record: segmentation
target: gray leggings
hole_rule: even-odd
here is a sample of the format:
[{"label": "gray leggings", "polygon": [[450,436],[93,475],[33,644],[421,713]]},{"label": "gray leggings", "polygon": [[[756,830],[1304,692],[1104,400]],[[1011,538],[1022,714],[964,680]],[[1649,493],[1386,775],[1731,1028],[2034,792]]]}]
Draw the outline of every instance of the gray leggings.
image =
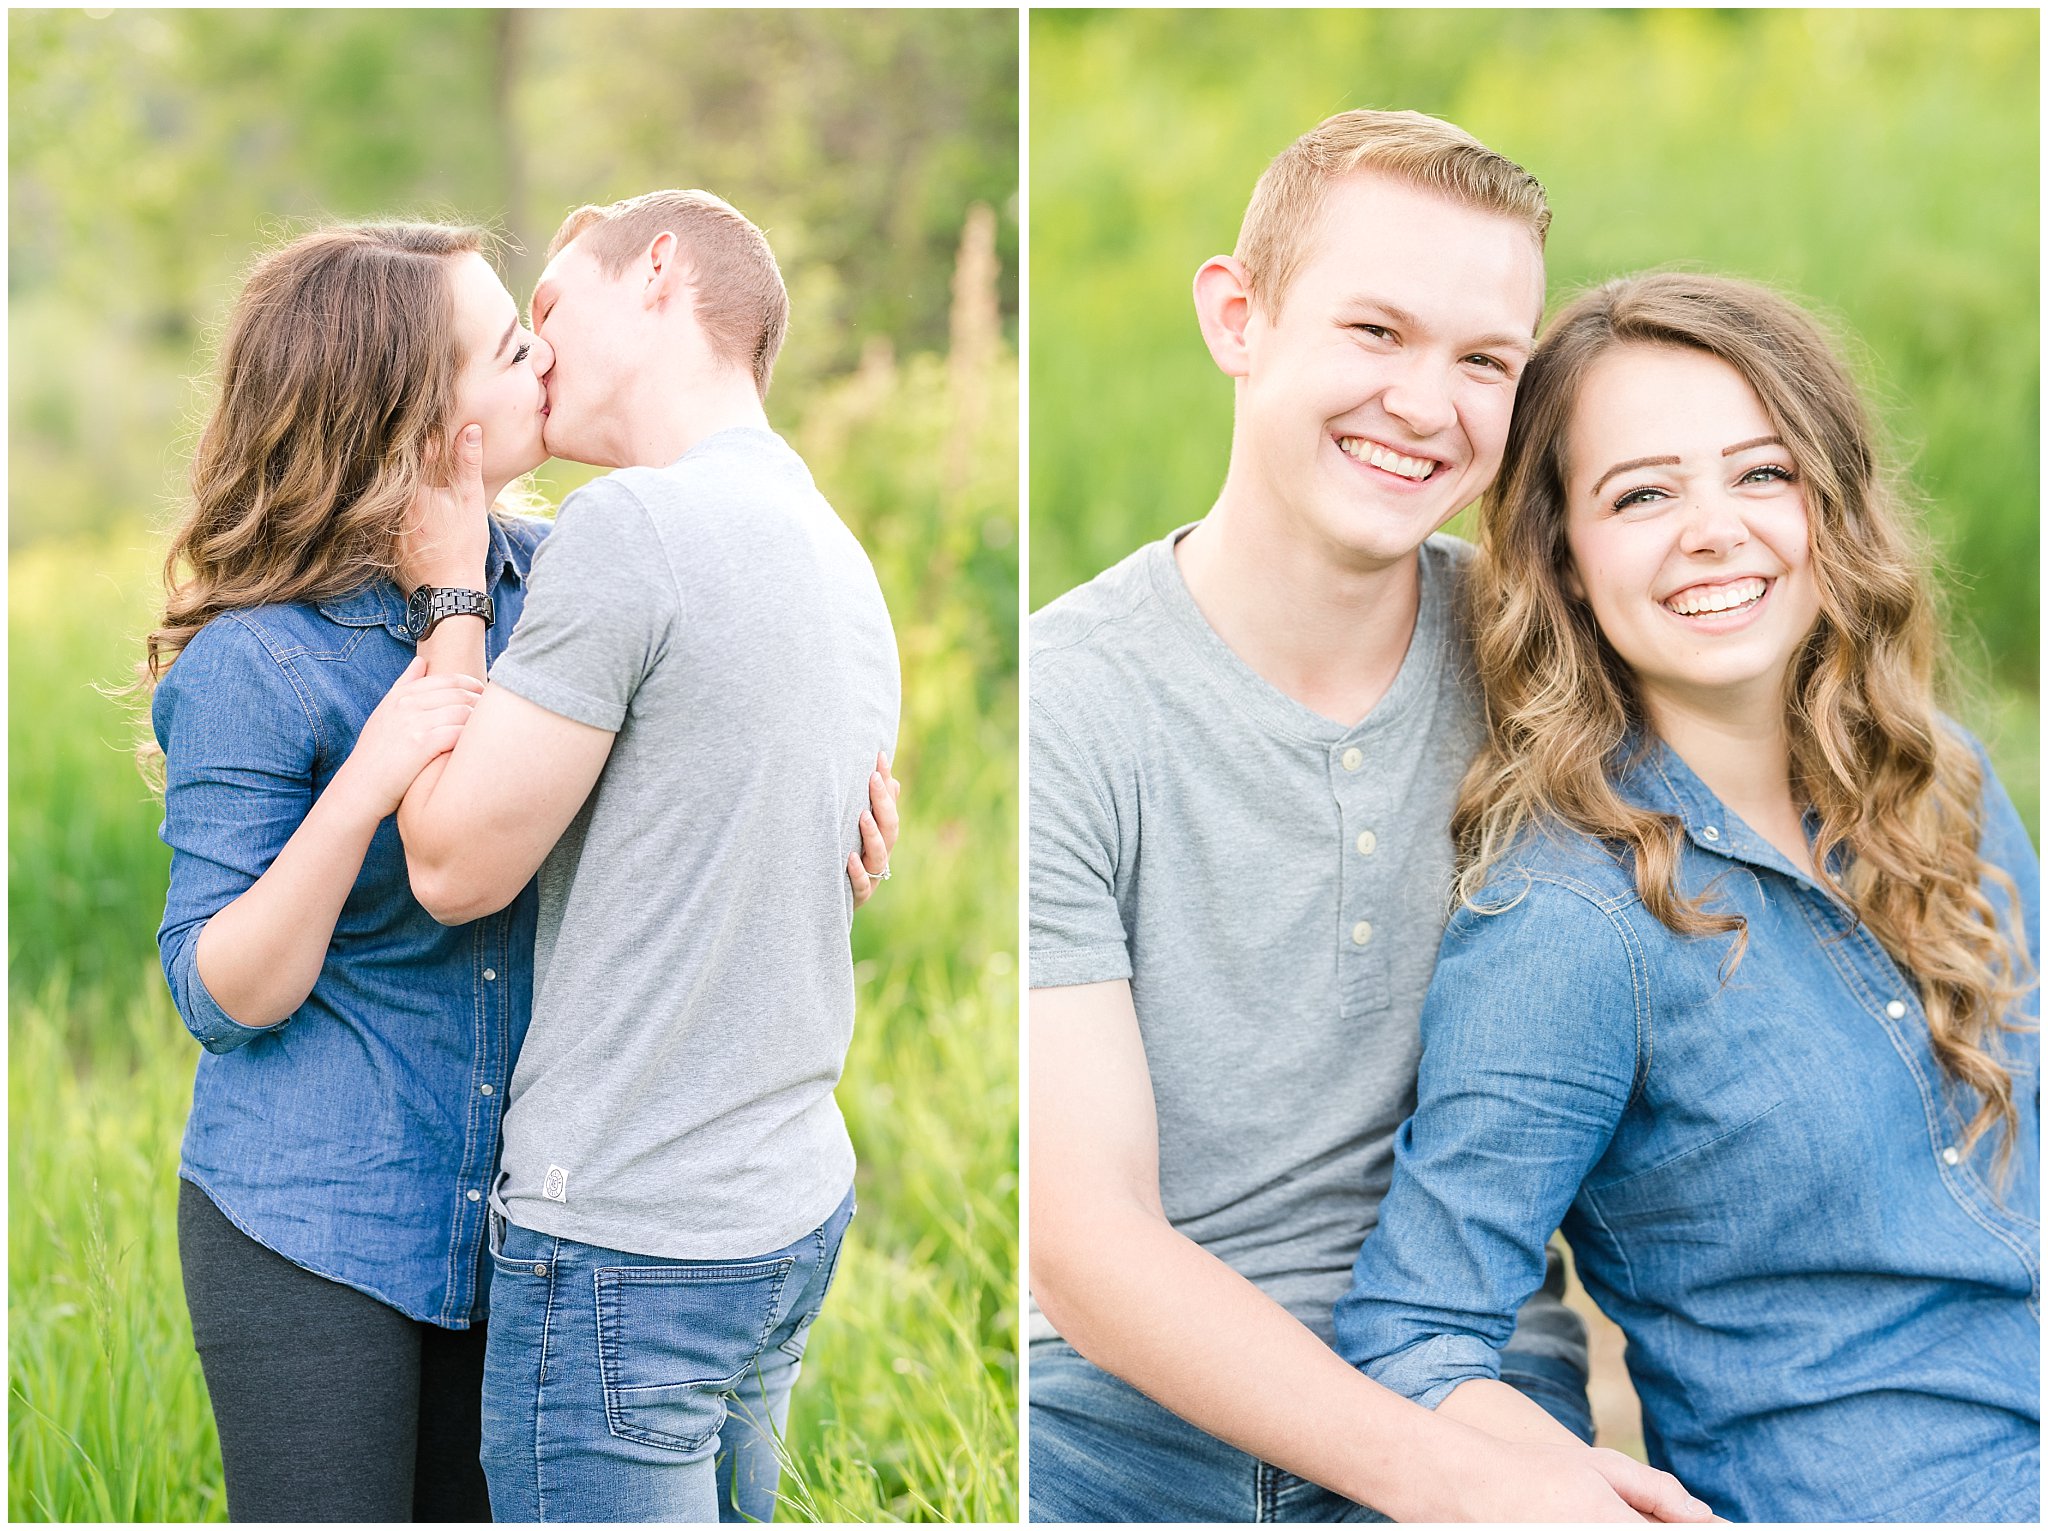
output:
[{"label": "gray leggings", "polygon": [[234,1521],[488,1522],[490,1504],[479,1460],[485,1330],[450,1331],[416,1321],[364,1294],[298,1267],[239,1231],[197,1186],[179,1181],[178,1233],[185,1292],[221,1444],[230,1517]]}]

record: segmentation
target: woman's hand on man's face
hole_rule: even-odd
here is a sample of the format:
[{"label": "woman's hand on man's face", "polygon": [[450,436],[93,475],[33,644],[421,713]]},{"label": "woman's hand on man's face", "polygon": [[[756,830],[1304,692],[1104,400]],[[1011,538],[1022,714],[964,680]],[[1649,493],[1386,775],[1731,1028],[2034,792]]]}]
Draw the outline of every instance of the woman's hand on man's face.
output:
[{"label": "woman's hand on man's face", "polygon": [[482,478],[483,445],[481,425],[463,426],[436,471],[430,466],[429,476],[415,496],[399,540],[398,582],[407,594],[422,585],[482,590],[489,543],[488,510]]}]

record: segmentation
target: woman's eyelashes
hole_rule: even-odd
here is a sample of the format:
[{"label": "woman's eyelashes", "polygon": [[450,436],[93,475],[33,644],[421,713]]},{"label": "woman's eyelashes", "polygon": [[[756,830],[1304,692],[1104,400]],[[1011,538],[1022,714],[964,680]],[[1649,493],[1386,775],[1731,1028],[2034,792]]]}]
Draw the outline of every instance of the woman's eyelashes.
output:
[{"label": "woman's eyelashes", "polygon": [[[1734,481],[1736,487],[1789,486],[1797,483],[1796,473],[1790,466],[1778,464],[1762,464],[1744,470]],[[1610,510],[1615,513],[1641,508],[1672,497],[1675,491],[1662,485],[1638,485],[1621,490],[1610,502]]]},{"label": "woman's eyelashes", "polygon": [[524,361],[530,354],[532,347],[530,342],[522,342],[516,347],[511,359],[511,365],[516,365]]},{"label": "woman's eyelashes", "polygon": [[1754,483],[1777,482],[1788,484],[1797,482],[1797,476],[1790,467],[1776,464],[1767,464],[1749,469],[1738,479],[1738,483]]}]

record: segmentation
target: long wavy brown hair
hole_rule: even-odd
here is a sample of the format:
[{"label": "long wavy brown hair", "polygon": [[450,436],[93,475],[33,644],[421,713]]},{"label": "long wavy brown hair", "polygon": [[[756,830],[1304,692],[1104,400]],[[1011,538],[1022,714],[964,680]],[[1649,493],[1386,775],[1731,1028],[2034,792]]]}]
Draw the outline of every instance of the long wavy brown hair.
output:
[{"label": "long wavy brown hair", "polygon": [[[1680,936],[1733,935],[1725,973],[1741,958],[1745,921],[1676,888],[1682,826],[1674,816],[1634,807],[1619,796],[1612,771],[1631,738],[1647,742],[1651,731],[1633,675],[1599,632],[1588,606],[1568,593],[1566,443],[1578,396],[1594,361],[1620,345],[1679,347],[1721,358],[1749,382],[1787,446],[1804,490],[1821,615],[1788,669],[1785,698],[1794,796],[1818,812],[1815,869],[1917,985],[1942,1069],[1979,1097],[1967,1144],[2002,1123],[2001,1162],[2009,1155],[2016,1119],[2011,1080],[1994,1043],[2032,977],[2011,878],[1980,859],[1982,773],[1972,749],[1941,720],[1933,695],[1942,646],[1926,556],[1907,532],[1901,488],[1881,460],[1864,402],[1826,332],[1804,309],[1754,284],[1696,274],[1656,273],[1613,281],[1580,297],[1556,318],[1521,380],[1500,476],[1481,509],[1481,549],[1469,593],[1487,716],[1486,744],[1463,782],[1453,820],[1463,898],[1476,907],[1490,870],[1524,832],[1557,824],[1613,844],[1631,856],[1636,887],[1649,912]],[[2005,916],[1982,890],[1986,879],[2008,894]]]},{"label": "long wavy brown hair", "polygon": [[227,322],[219,350],[217,395],[194,454],[189,505],[173,535],[162,573],[168,595],[163,620],[148,636],[141,685],[151,691],[186,643],[211,619],[226,611],[288,601],[315,601],[339,595],[396,566],[398,538],[416,492],[438,468],[463,359],[455,327],[451,258],[486,248],[482,229],[425,223],[376,223],[319,228],[265,255],[254,266]]}]

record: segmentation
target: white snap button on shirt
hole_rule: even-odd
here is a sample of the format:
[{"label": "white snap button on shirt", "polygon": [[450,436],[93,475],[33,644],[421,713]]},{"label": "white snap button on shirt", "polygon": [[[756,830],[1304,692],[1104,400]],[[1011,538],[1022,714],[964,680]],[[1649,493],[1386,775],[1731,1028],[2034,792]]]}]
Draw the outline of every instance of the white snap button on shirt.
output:
[{"label": "white snap button on shirt", "polygon": [[484,971],[483,976],[486,981],[495,981],[497,975],[494,969],[486,968]]},{"label": "white snap button on shirt", "polygon": [[467,1192],[467,1199],[473,1203],[480,1201],[480,1191],[472,1189]]},{"label": "white snap button on shirt", "polygon": [[1904,1002],[1895,999],[1886,1005],[1886,1011],[1889,1017],[1896,1019],[1902,1019],[1907,1014],[1907,1007]]},{"label": "white snap button on shirt", "polygon": [[1711,842],[1717,842],[1720,837],[1720,830],[1714,826],[1705,826],[1701,831],[1703,838]]},{"label": "white snap button on shirt", "polygon": [[1958,1164],[1961,1156],[1957,1148],[1950,1146],[1943,1149],[1941,1157],[1945,1163],[1952,1166]]},{"label": "white snap button on shirt", "polygon": [[1364,946],[1371,940],[1373,932],[1371,924],[1366,921],[1359,921],[1354,926],[1352,932],[1352,939],[1357,946]]},{"label": "white snap button on shirt", "polygon": [[486,1096],[494,1094],[494,1087],[488,1083],[480,1085],[480,1093]]},{"label": "white snap button on shirt", "polygon": [[1356,746],[1346,750],[1341,758],[1341,763],[1346,771],[1354,772],[1359,769],[1363,761],[1363,754]]},{"label": "white snap button on shirt", "polygon": [[1364,830],[1359,833],[1356,840],[1356,846],[1359,853],[1368,856],[1372,855],[1376,847],[1376,835],[1370,830]]}]

